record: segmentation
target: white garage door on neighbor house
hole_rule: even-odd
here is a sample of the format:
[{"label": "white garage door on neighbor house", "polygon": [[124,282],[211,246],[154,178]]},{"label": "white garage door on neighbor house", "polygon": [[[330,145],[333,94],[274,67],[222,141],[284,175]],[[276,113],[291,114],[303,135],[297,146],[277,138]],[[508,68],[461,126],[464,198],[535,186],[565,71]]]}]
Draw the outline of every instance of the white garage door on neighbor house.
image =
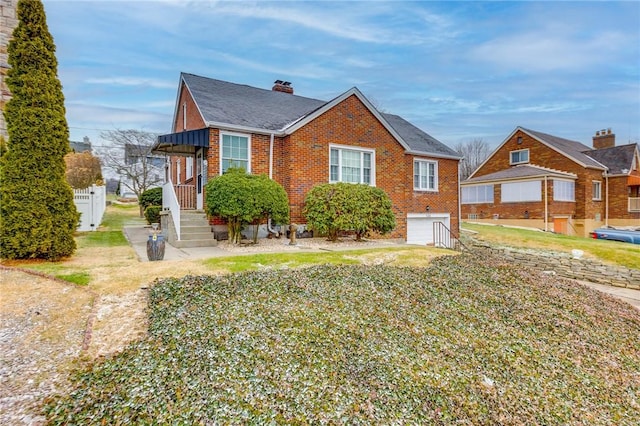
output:
[{"label": "white garage door on neighbor house", "polygon": [[407,216],[407,244],[417,244],[421,245],[434,244],[434,222],[442,222],[446,227],[450,229],[450,215],[443,213],[409,213]]}]

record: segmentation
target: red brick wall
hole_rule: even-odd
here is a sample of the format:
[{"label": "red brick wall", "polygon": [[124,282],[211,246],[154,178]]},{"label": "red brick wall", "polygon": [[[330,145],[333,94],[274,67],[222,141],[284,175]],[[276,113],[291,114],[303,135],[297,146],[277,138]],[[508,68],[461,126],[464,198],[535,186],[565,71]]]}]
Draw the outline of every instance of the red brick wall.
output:
[{"label": "red brick wall", "polygon": [[408,212],[425,212],[425,205],[431,205],[431,212],[450,212],[452,230],[458,232],[457,196],[458,192],[458,161],[437,159],[439,166],[439,192],[435,193],[413,192],[413,162],[414,156],[405,154],[405,150],[357,97],[353,95],[289,136],[285,142],[282,152],[283,161],[278,170],[284,177],[282,181],[289,195],[291,207],[291,220],[298,223],[305,223],[302,213],[304,198],[308,191],[316,184],[329,182],[329,144],[345,145],[375,150],[376,186],[384,190],[391,198],[396,216],[397,228],[390,236],[394,238],[406,238],[406,216]]},{"label": "red brick wall", "polygon": [[[628,201],[629,197],[640,197],[639,188],[638,186],[628,186],[628,180],[627,176],[622,176],[618,177],[609,177],[609,218],[622,219],[636,219],[640,220],[640,212],[628,212]],[[605,184],[603,181],[603,195]]]},{"label": "red brick wall", "polygon": [[[177,115],[173,127],[173,132],[179,132],[185,130],[191,130],[205,128],[205,123],[196,106],[189,92],[184,84],[183,84],[180,90],[180,98],[177,105]],[[183,113],[183,106],[186,102],[186,128],[184,128]]]}]

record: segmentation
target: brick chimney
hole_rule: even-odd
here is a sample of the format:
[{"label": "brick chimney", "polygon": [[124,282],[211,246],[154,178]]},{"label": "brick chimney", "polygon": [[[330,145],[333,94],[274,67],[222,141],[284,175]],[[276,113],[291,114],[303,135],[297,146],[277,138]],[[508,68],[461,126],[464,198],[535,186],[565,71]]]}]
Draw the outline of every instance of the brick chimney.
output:
[{"label": "brick chimney", "polygon": [[273,88],[272,86],[272,91],[284,92],[285,93],[293,94],[294,92],[293,88],[291,86],[291,82],[279,80],[275,80]]},{"label": "brick chimney", "polygon": [[611,128],[607,128],[609,129],[604,129],[596,132],[595,136],[593,138],[593,148],[596,149],[610,148],[615,146],[615,134],[611,133]]}]

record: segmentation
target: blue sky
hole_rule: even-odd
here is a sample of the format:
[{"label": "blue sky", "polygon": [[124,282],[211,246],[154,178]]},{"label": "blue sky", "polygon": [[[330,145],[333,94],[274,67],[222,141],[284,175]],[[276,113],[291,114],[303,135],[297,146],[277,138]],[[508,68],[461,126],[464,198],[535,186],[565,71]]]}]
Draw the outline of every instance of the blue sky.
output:
[{"label": "blue sky", "polygon": [[502,142],[517,125],[590,144],[592,135],[599,129],[612,128],[618,144],[640,141],[640,2],[518,2],[286,1],[272,2],[176,1],[96,1],[44,0],[48,24],[57,46],[58,69],[66,100],[67,116],[72,141],[88,135],[95,145],[101,145],[100,131],[131,128],[153,132],[170,133],[180,71],[267,89],[278,79],[291,81],[296,94],[327,101],[355,86],[382,111],[400,115],[449,146],[481,137],[493,147]]}]

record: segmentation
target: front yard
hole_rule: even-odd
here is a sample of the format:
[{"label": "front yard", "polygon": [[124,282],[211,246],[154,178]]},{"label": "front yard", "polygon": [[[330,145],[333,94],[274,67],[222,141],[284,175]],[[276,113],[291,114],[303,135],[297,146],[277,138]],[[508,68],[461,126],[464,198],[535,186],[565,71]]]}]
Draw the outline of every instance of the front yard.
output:
[{"label": "front yard", "polygon": [[640,314],[628,305],[570,282],[514,273],[508,264],[475,261],[471,256],[441,257],[426,269],[382,266],[318,266],[288,270],[269,270],[221,276],[194,276],[159,281],[150,290],[149,335],[114,357],[98,363],[76,376],[72,393],[50,400],[46,409],[51,424],[168,424],[270,423],[389,424],[547,424],[634,425],[640,423]]},{"label": "front yard", "polygon": [[[637,424],[640,420],[638,396],[640,392],[640,314],[630,306],[580,286],[551,277],[516,275],[503,265],[473,261],[467,256],[447,256],[430,266],[434,258],[454,252],[414,246],[380,250],[315,253],[269,253],[186,261],[139,262],[121,231],[123,225],[141,224],[137,206],[111,205],[99,232],[78,235],[78,252],[73,258],[57,263],[24,262],[7,265],[41,274],[37,278],[14,269],[0,270],[3,276],[0,321],[4,335],[0,343],[0,372],[11,379],[0,381],[0,424],[40,424],[41,398],[54,392],[67,395],[48,400],[48,415],[52,424],[124,423],[203,422],[395,423],[552,424]],[[633,245],[584,239],[576,241],[545,233],[543,239],[519,232],[500,236],[505,245],[525,245],[569,252],[576,247],[607,262],[640,262]],[[68,382],[73,366],[86,365],[88,370]],[[577,243],[607,248],[595,253]]]}]

